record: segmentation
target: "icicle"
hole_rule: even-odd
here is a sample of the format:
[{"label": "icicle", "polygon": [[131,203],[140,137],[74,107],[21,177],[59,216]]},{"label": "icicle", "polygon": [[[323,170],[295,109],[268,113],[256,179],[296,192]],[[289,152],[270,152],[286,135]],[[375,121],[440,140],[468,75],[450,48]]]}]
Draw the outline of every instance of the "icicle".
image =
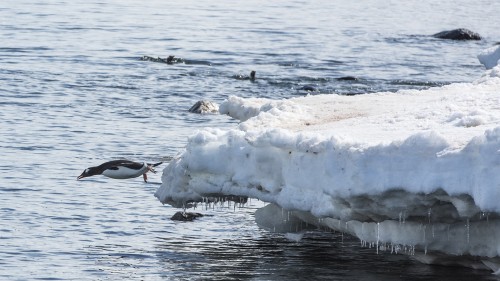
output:
[{"label": "icicle", "polygon": [[377,239],[376,244],[377,250],[376,248],[376,253],[379,254],[379,241],[380,237],[379,226],[379,222],[377,222]]},{"label": "icicle", "polygon": [[400,244],[396,244],[394,247],[395,254],[398,254],[399,253],[401,249],[401,245]]},{"label": "icicle", "polygon": [[400,213],[401,215],[401,217],[400,218],[403,224],[405,224],[406,216],[406,210],[404,210]]},{"label": "icicle", "polygon": [[423,243],[426,244],[426,227],[424,224],[423,229]]},{"label": "icicle", "polygon": [[429,208],[428,211],[428,219],[430,225],[431,222],[431,208]]},{"label": "icicle", "polygon": [[424,254],[427,254],[427,248],[426,233],[426,229],[427,225],[423,225],[423,243],[425,248],[424,249]]},{"label": "icicle", "polygon": [[466,229],[467,231],[467,242],[469,245],[470,241],[470,222],[468,217],[467,219]]}]

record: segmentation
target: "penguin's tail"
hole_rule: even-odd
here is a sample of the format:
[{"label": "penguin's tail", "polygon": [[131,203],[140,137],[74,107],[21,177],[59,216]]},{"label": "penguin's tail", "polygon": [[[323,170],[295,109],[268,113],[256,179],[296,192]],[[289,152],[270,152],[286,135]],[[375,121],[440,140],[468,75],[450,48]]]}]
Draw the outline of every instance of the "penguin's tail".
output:
[{"label": "penguin's tail", "polygon": [[148,166],[155,167],[160,165],[164,163],[163,162],[159,162],[154,164],[150,163],[147,163]]}]

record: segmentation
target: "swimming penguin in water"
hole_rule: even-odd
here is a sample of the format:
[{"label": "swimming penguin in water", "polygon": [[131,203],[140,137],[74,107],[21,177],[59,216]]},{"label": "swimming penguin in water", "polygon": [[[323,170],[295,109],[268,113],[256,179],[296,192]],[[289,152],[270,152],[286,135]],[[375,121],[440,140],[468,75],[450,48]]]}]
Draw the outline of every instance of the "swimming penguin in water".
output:
[{"label": "swimming penguin in water", "polygon": [[87,177],[98,175],[103,175],[110,178],[119,179],[125,179],[137,177],[142,175],[145,182],[147,182],[147,172],[152,171],[150,172],[156,173],[154,167],[161,165],[163,162],[152,164],[144,162],[135,162],[127,160],[115,160],[106,162],[98,166],[86,168],[81,175],[77,177],[77,180]]},{"label": "swimming penguin in water", "polygon": [[252,82],[256,80],[256,71],[253,70],[251,71],[249,76],[242,75],[240,74],[233,76],[235,78],[239,80],[248,80],[252,81]]}]

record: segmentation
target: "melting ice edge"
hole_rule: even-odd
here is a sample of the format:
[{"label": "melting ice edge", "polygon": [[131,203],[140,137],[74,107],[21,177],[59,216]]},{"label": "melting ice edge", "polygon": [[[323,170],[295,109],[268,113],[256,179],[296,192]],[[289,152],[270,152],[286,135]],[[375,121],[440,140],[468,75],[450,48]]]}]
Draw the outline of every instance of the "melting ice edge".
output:
[{"label": "melting ice edge", "polygon": [[475,82],[455,84],[421,91],[412,90],[395,93],[380,93],[350,97],[334,95],[310,96],[278,101],[265,99],[229,97],[219,108],[220,112],[242,121],[237,128],[226,130],[207,128],[190,137],[185,151],[164,169],[161,186],[155,194],[160,201],[178,207],[205,200],[210,196],[240,196],[256,198],[271,203],[256,212],[256,220],[259,225],[272,231],[289,232],[300,231],[305,222],[348,233],[381,250],[408,254],[425,263],[456,264],[500,272],[500,65],[500,47],[494,47],[478,55],[480,61],[489,69]]}]

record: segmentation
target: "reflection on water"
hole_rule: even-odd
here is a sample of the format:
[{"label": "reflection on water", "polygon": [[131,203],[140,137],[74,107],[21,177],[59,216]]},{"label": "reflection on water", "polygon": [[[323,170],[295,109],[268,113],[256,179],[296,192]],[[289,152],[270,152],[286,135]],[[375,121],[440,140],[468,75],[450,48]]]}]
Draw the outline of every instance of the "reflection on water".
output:
[{"label": "reflection on water", "polygon": [[[98,264],[108,274],[125,277],[139,267],[143,271],[149,271],[160,278],[176,280],[331,280],[468,280],[480,277],[484,280],[497,280],[490,272],[466,269],[424,265],[411,259],[407,256],[384,253],[379,254],[372,248],[361,247],[359,240],[339,233],[334,233],[323,230],[308,231],[300,241],[290,241],[282,234],[275,234],[259,230],[245,217],[227,210],[218,210],[213,212],[214,216],[208,216],[197,221],[188,223],[180,222],[174,223],[172,231],[156,233],[154,250],[150,252],[131,247],[126,247],[119,245],[108,245],[95,250],[100,253]],[[250,214],[251,210],[243,209],[236,211]],[[237,217],[236,224],[232,222],[233,215]]]},{"label": "reflection on water", "polygon": [[323,230],[307,231],[299,242],[290,240],[283,234],[271,233],[257,228],[253,216],[256,209],[265,206],[263,202],[251,200],[242,208],[227,205],[195,209],[206,215],[192,222],[176,222],[169,219],[178,210],[167,206],[161,206],[152,195],[158,184],[158,175],[152,175],[153,184],[144,184],[141,179],[120,181],[99,177],[92,180],[76,181],[73,176],[63,181],[64,185],[50,188],[1,190],[2,206],[6,206],[5,198],[25,203],[20,205],[1,208],[0,235],[2,242],[0,261],[3,266],[0,275],[1,279],[11,280],[33,276],[32,280],[76,280],[80,279],[103,280],[133,279],[156,280],[427,280],[470,280],[477,277],[486,280],[495,278],[490,272],[437,266],[429,266],[413,261],[408,256],[383,253],[377,254],[374,248],[361,247],[360,241],[348,236]]}]

